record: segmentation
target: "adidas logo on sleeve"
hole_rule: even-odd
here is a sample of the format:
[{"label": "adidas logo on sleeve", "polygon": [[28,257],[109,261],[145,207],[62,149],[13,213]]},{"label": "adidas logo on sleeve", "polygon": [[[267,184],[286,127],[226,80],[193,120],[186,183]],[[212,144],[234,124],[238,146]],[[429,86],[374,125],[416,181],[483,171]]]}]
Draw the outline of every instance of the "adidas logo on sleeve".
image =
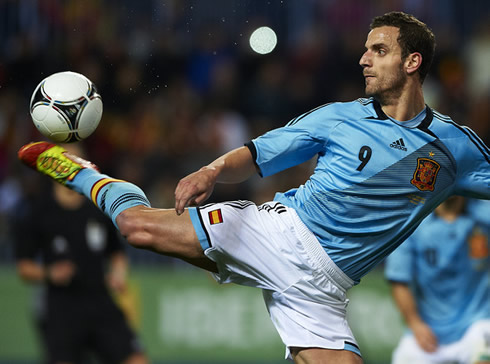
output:
[{"label": "adidas logo on sleeve", "polygon": [[407,150],[404,143],[403,138],[401,138],[397,140],[390,144],[390,147],[393,148],[401,150],[406,152]]}]

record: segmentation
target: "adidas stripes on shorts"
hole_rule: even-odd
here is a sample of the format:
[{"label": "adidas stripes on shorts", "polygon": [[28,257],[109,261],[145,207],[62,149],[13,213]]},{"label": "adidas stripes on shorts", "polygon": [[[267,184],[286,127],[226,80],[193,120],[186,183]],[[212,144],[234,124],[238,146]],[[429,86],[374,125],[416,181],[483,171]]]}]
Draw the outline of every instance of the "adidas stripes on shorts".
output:
[{"label": "adidas stripes on shorts", "polygon": [[219,272],[213,276],[220,283],[231,283],[261,288],[267,308],[273,323],[286,347],[286,358],[291,358],[289,347],[314,347],[349,350],[361,354],[346,319],[346,309],[348,302],[345,292],[353,285],[353,281],[342,272],[331,260],[315,237],[302,222],[294,210],[276,202],[271,202],[258,206],[252,202],[240,200],[206,205],[189,209],[191,219],[206,256],[217,263]]}]

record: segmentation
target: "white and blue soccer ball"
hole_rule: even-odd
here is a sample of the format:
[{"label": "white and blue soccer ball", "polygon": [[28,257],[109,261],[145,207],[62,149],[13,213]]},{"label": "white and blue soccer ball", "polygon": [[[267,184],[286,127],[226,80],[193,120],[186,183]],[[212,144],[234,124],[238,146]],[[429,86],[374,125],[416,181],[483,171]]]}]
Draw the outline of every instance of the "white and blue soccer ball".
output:
[{"label": "white and blue soccer ball", "polygon": [[53,74],[42,80],[33,92],[30,103],[30,113],[34,124],[41,134],[55,142],[64,143],[69,143],[83,140],[92,134],[99,124],[103,111],[103,102],[95,86],[89,79],[80,73],[66,71]]}]

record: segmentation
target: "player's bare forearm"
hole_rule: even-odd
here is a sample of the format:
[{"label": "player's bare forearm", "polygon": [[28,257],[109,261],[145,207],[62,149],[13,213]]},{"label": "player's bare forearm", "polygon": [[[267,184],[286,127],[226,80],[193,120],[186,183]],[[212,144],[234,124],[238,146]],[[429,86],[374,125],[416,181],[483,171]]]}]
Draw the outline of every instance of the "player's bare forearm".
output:
[{"label": "player's bare forearm", "polygon": [[211,163],[207,168],[216,168],[219,172],[217,176],[217,182],[222,183],[239,183],[246,180],[256,173],[255,163],[254,162],[250,150],[246,147],[241,147],[228,152]]},{"label": "player's bare forearm", "polygon": [[404,319],[409,327],[413,323],[421,320],[418,313],[416,304],[415,299],[409,287],[405,284],[396,282],[392,282],[391,286],[392,290],[392,294],[395,302],[399,309]]},{"label": "player's bare forearm", "polygon": [[431,328],[423,321],[418,312],[416,301],[409,287],[405,284],[392,282],[392,292],[395,302],[408,326],[411,328],[417,342],[422,349],[428,352],[434,352],[437,348],[437,338],[433,333]]},{"label": "player's bare forearm", "polygon": [[186,206],[198,205],[205,201],[211,194],[216,183],[236,183],[243,182],[256,172],[255,165],[251,153],[247,147],[242,147],[233,150],[225,154],[206,166],[180,180],[175,191],[175,208],[178,215],[182,214]]}]

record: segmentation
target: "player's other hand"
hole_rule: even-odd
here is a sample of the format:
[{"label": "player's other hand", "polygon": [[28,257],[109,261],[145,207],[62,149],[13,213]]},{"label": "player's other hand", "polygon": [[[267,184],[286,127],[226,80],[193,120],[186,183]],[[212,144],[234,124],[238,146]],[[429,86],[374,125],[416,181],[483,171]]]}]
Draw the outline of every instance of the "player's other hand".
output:
[{"label": "player's other hand", "polygon": [[184,211],[186,207],[199,205],[207,199],[208,199],[212,192],[216,183],[218,173],[216,169],[211,167],[204,167],[199,170],[181,179],[178,184],[175,191],[175,209],[178,215],[181,215]]},{"label": "player's other hand", "polygon": [[55,262],[49,265],[47,269],[48,279],[52,284],[61,286],[65,286],[69,284],[72,280],[74,275],[75,275],[76,267],[74,263],[68,260],[63,260]]},{"label": "player's other hand", "polygon": [[114,291],[114,292],[121,293],[125,292],[127,288],[127,277],[125,272],[120,272],[112,270],[108,275],[107,278],[107,283],[110,289]]},{"label": "player's other hand", "polygon": [[425,323],[420,321],[410,326],[417,342],[422,349],[427,352],[432,352],[436,351],[438,346],[437,339],[431,328]]}]

